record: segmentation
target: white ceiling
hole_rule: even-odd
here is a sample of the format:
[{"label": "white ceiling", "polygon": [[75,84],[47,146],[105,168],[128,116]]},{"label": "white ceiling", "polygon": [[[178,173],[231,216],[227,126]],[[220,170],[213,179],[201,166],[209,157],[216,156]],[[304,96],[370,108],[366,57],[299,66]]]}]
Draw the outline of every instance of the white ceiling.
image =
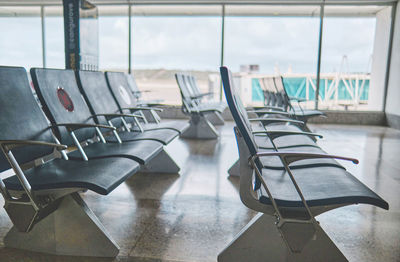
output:
[{"label": "white ceiling", "polygon": [[[100,15],[110,16],[117,15],[127,15],[128,11],[127,4],[132,3],[132,15],[189,15],[210,16],[221,15],[222,11],[221,2],[226,4],[226,15],[239,16],[319,16],[320,7],[319,9],[320,0],[311,0],[307,1],[295,0],[290,1],[280,0],[265,1],[257,0],[250,1],[248,0],[227,0],[223,1],[211,0],[199,0],[195,1],[181,0],[150,0],[140,1],[118,0],[92,0],[91,2],[99,6],[99,11]],[[357,0],[326,0],[325,13],[326,16],[374,16],[388,4],[398,0],[365,1]],[[62,0],[20,0],[16,1],[6,0],[0,0],[0,16],[33,16],[40,15],[40,5],[46,6],[46,15],[62,15]]]}]

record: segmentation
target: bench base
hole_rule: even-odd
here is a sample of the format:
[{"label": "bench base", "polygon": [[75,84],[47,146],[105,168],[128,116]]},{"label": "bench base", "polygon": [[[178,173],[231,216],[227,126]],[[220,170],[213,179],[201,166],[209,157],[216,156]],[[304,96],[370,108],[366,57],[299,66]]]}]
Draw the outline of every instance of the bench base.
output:
[{"label": "bench base", "polygon": [[92,211],[87,206],[78,193],[74,193],[65,196],[57,210],[36,224],[29,233],[20,232],[13,226],[4,239],[4,243],[6,247],[14,248],[57,255],[80,256],[111,257],[116,257],[120,249],[116,243],[106,231],[104,227]]},{"label": "bench base", "polygon": [[211,122],[214,125],[224,125],[225,123],[225,122],[222,116],[219,112],[215,111],[206,115],[207,120]]},{"label": "bench base", "polygon": [[199,114],[195,114],[191,116],[189,128],[184,131],[181,135],[182,138],[207,139],[217,139],[218,137],[218,133],[214,126],[212,124],[205,116]]},{"label": "bench base", "polygon": [[[260,213],[253,218],[241,231],[229,245],[218,255],[218,262],[239,262],[243,261],[262,262],[315,262],[341,262],[348,261],[324,231],[318,224],[313,226],[301,226],[306,224],[297,224],[283,237],[275,224],[276,218],[272,216]],[[297,252],[293,252],[285,242],[284,237],[290,245],[302,251]],[[307,235],[312,237],[307,240]]]},{"label": "bench base", "polygon": [[165,150],[165,148],[153,158],[145,165],[142,165],[141,168],[140,172],[149,173],[167,173],[174,174],[179,172],[180,171],[180,167],[178,165]]},{"label": "bench base", "polygon": [[240,161],[238,160],[229,168],[228,173],[231,176],[239,177],[240,175]]}]

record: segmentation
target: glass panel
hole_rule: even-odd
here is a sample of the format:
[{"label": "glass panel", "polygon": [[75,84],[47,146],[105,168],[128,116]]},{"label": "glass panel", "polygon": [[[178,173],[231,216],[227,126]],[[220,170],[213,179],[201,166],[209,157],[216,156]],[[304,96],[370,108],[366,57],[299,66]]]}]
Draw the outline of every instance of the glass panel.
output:
[{"label": "glass panel", "polygon": [[[390,23],[390,8],[383,6],[327,6],[324,22],[321,71],[320,96],[319,109],[336,110],[382,110],[382,105],[378,106],[383,102],[384,79],[386,70],[386,60]],[[377,27],[378,19],[382,20],[385,26]],[[386,36],[383,31],[387,32]]]},{"label": "glass panel", "polygon": [[304,106],[314,107],[313,96],[305,92],[305,79],[315,79],[317,68],[317,58],[319,27],[319,6],[226,6],[225,63],[234,72],[241,72],[241,90],[244,103],[248,105],[261,105],[264,99],[258,78],[281,74],[284,78],[285,87],[291,96],[298,96],[310,99]]},{"label": "glass panel", "polygon": [[[0,26],[2,35],[0,39],[0,64],[10,66],[24,66],[27,70],[32,67],[42,67],[42,54],[41,31],[40,7],[1,7]],[[19,16],[19,13],[21,13],[25,16]]]},{"label": "glass panel", "polygon": [[65,68],[64,41],[64,32],[63,9],[61,6],[53,6],[51,7],[45,7],[45,37],[46,59],[46,67],[51,68],[58,68],[62,69]]},{"label": "glass panel", "polygon": [[121,71],[127,72],[128,68],[128,6],[99,6],[99,64],[100,70]]},{"label": "glass panel", "polygon": [[[132,11],[134,15],[132,19],[132,34],[133,70],[139,89],[151,91],[145,93],[144,99],[163,99],[166,104],[181,104],[179,90],[174,75],[177,72],[185,71],[195,76],[202,92],[215,91],[214,96],[219,98],[219,73],[221,38],[221,17],[209,15],[201,15],[195,6],[174,6],[182,12],[189,13],[193,12],[199,14],[194,16],[176,16],[173,12],[174,8],[162,6],[143,6],[137,7],[133,6]],[[205,11],[221,12],[221,6],[203,6]],[[158,12],[162,13],[164,9],[167,15],[161,16],[156,15],[148,16],[140,16],[141,13]]]}]

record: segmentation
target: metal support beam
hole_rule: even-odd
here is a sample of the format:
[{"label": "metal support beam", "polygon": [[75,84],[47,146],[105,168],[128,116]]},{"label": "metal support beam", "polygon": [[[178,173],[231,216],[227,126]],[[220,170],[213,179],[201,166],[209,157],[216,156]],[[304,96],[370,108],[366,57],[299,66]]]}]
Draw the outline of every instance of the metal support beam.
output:
[{"label": "metal support beam", "polygon": [[45,13],[44,6],[41,6],[40,12],[41,16],[41,32],[42,50],[42,64],[43,68],[46,68],[46,53],[45,36],[45,23],[44,19]]},{"label": "metal support beam", "polygon": [[324,10],[325,4],[325,0],[322,1],[320,12],[320,25],[319,34],[318,53],[317,72],[316,88],[315,97],[315,108],[317,111],[318,107],[319,92],[320,86],[320,76],[321,62],[322,44],[323,30]]},{"label": "metal support beam", "polygon": [[131,9],[132,5],[129,4],[128,9],[128,73],[131,74],[131,52],[132,36],[131,19],[132,18]]},{"label": "metal support beam", "polygon": [[384,87],[383,106],[383,112],[386,112],[387,97],[389,81],[391,65],[391,60],[393,45],[393,41],[394,29],[395,21],[396,17],[397,3],[394,3],[391,8],[392,8],[391,13],[391,21],[389,37],[389,43],[387,61],[385,79]]},{"label": "metal support beam", "polygon": [[[224,64],[224,47],[225,29],[225,6],[223,3],[222,8],[222,14],[221,31],[221,57],[220,66],[223,66]],[[223,87],[222,82],[221,80],[220,89],[220,101],[222,101],[223,93]]]}]

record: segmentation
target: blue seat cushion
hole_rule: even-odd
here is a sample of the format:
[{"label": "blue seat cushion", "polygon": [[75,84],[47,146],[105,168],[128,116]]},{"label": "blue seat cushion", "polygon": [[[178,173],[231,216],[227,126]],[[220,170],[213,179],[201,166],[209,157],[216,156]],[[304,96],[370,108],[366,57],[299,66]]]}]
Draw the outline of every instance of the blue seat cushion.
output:
[{"label": "blue seat cushion", "polygon": [[[292,170],[293,175],[299,186],[307,202],[310,207],[333,205],[346,205],[363,203],[377,206],[387,210],[389,207],[388,203],[348,172],[341,168],[333,167],[317,167],[311,168],[296,169]],[[287,173],[282,171],[267,169],[262,169],[262,175],[278,205],[281,207],[304,207],[296,190]],[[271,202],[267,194],[263,193],[258,200],[262,203],[270,205]]]},{"label": "blue seat cushion", "polygon": [[[56,159],[39,166],[23,171],[33,190],[47,190],[56,189],[79,188],[88,189],[103,195],[107,195],[128,178],[139,170],[140,166],[136,161],[124,158],[106,158],[102,159],[86,161]],[[15,175],[4,180],[6,187],[11,190],[24,190],[18,179]]]}]

